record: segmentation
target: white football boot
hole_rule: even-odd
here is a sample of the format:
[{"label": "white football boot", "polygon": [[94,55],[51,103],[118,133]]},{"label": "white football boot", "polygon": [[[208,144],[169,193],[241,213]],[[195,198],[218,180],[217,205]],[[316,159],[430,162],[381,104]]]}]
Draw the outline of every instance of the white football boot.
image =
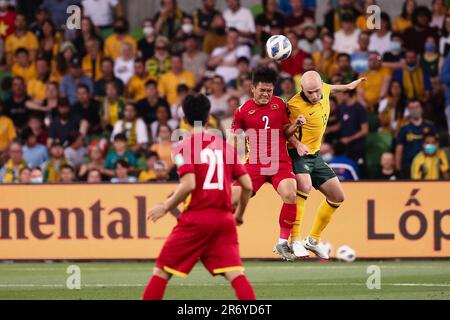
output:
[{"label": "white football boot", "polygon": [[296,240],[291,243],[291,247],[294,255],[296,258],[304,258],[309,257],[309,253],[308,252],[305,248],[300,240]]},{"label": "white football boot", "polygon": [[302,242],[303,246],[308,250],[316,254],[319,258],[328,260],[329,256],[325,249],[321,245],[317,240],[313,239],[310,237],[306,237]]}]

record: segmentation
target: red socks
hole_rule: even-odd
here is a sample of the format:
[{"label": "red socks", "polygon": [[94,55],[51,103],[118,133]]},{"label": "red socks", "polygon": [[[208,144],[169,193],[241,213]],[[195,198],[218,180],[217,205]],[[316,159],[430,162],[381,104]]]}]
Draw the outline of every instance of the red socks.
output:
[{"label": "red socks", "polygon": [[240,300],[256,300],[255,294],[252,286],[248,280],[245,275],[240,275],[234,279],[231,283],[232,286],[239,301]]},{"label": "red socks", "polygon": [[162,300],[168,281],[164,279],[157,276],[152,276],[152,277],[147,286],[142,297],[142,300]]},{"label": "red socks", "polygon": [[297,212],[297,208],[296,204],[290,204],[284,203],[280,213],[279,219],[280,231],[280,238],[283,239],[289,239],[290,234],[296,219]]}]

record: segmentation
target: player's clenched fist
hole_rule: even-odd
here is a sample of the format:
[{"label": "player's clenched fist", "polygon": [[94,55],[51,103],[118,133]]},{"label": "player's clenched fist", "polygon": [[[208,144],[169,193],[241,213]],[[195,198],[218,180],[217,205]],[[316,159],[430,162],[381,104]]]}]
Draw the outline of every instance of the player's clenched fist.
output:
[{"label": "player's clenched fist", "polygon": [[154,222],[161,218],[162,217],[166,214],[167,210],[164,204],[159,204],[157,205],[151,209],[147,215],[147,220],[151,219]]},{"label": "player's clenched fist", "polygon": [[297,126],[297,127],[301,127],[305,125],[306,123],[306,119],[303,115],[299,115],[301,116],[298,116],[295,122]]}]

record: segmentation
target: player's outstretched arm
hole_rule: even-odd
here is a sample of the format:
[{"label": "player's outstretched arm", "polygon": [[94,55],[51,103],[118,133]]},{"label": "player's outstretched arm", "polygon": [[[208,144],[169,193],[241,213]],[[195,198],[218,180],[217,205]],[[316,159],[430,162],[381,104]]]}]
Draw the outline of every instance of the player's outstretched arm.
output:
[{"label": "player's outstretched arm", "polygon": [[180,203],[184,201],[189,194],[195,190],[195,173],[187,173],[180,178],[180,183],[175,191],[163,204],[159,204],[152,208],[147,215],[147,219],[150,219],[155,222],[156,221],[165,215],[168,211],[172,210],[177,207]]},{"label": "player's outstretched arm", "polygon": [[248,203],[251,197],[253,190],[251,179],[249,175],[247,174],[246,174],[239,177],[238,181],[242,189],[240,198],[237,207],[235,211],[235,216],[236,222],[239,226],[243,224],[243,216]]},{"label": "player's outstretched arm", "polygon": [[362,82],[367,80],[367,78],[365,77],[363,77],[350,83],[345,85],[330,85],[330,88],[332,93],[336,92],[340,92],[353,90],[357,88]]}]

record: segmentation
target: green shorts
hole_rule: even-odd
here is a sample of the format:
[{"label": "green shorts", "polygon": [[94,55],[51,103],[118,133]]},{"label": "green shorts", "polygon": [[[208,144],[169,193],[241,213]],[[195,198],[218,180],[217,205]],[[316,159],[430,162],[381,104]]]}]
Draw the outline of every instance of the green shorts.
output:
[{"label": "green shorts", "polygon": [[312,182],[313,187],[317,189],[324,183],[332,178],[336,177],[336,174],[322,158],[318,152],[312,155],[301,157],[298,154],[296,149],[289,149],[289,156],[291,157],[293,165],[293,170],[295,174],[310,174]]}]

